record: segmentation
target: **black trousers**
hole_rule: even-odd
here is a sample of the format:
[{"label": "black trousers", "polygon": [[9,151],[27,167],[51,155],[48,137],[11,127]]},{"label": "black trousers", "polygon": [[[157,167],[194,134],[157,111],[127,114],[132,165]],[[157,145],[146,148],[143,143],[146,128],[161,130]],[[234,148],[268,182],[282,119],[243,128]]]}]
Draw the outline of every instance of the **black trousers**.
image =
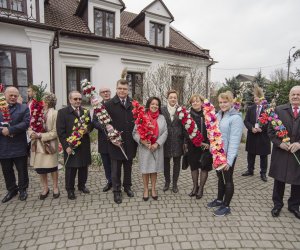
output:
[{"label": "black trousers", "polygon": [[[20,157],[5,159],[0,159],[0,162],[2,166],[2,170],[6,185],[7,191],[11,191],[18,188],[20,190],[26,190],[28,187],[29,181],[28,172],[27,159],[27,155],[25,156]],[[18,185],[16,185],[16,179],[13,167],[13,165],[15,165],[18,173]]]},{"label": "black trousers", "polygon": [[111,170],[112,170],[111,174],[112,178],[113,190],[115,192],[121,192],[121,187],[122,185],[121,180],[122,164],[123,166],[124,172],[123,181],[123,185],[124,189],[130,189],[130,188],[132,185],[131,179],[132,169],[132,160],[111,160]]},{"label": "black trousers", "polygon": [[[284,203],[283,204],[283,199],[285,188],[285,183],[277,180],[274,180],[273,192],[272,201],[273,199],[274,206],[275,208],[280,209],[283,207]],[[288,208],[294,210],[299,210],[300,202],[300,185],[291,185],[291,191],[290,196],[288,200]]]},{"label": "black trousers", "polygon": [[[231,167],[226,171],[220,170],[222,171],[217,171],[218,181],[218,194],[217,199],[224,202],[224,205],[228,207],[229,206],[234,193],[233,173],[236,160],[237,159],[235,159]],[[224,182],[225,180],[225,184]]]},{"label": "black trousers", "polygon": [[[173,157],[173,164],[174,162],[173,171],[173,185],[178,183],[177,182],[179,177],[180,171],[180,166],[181,156],[177,157]],[[171,170],[170,162],[171,158],[166,158],[165,156],[164,161],[164,172],[165,182],[170,184],[171,180],[170,175],[170,168]]]},{"label": "black trousers", "polygon": [[103,153],[99,154],[101,155],[102,162],[104,167],[105,175],[108,183],[112,183],[111,172],[111,160],[109,154]]},{"label": "black trousers", "polygon": [[73,191],[75,190],[74,185],[75,187],[75,180],[77,171],[78,173],[78,189],[81,189],[85,187],[87,181],[88,171],[88,167],[86,166],[77,168],[71,167],[66,167],[65,170],[65,176],[66,190],[69,191]]},{"label": "black trousers", "polygon": [[[268,159],[268,155],[260,155],[260,175],[265,175],[267,171]],[[256,155],[248,152],[247,156],[248,166],[248,171],[253,173],[255,164],[255,161]]]}]

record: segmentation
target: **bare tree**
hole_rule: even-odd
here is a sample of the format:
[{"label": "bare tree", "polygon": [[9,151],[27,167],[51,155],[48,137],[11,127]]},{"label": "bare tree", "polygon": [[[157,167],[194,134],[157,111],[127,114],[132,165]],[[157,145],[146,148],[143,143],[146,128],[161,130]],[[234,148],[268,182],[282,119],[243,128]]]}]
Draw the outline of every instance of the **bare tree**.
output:
[{"label": "bare tree", "polygon": [[278,69],[277,69],[272,73],[271,73],[270,77],[272,82],[282,82],[286,80],[287,78],[287,71],[282,68]]}]

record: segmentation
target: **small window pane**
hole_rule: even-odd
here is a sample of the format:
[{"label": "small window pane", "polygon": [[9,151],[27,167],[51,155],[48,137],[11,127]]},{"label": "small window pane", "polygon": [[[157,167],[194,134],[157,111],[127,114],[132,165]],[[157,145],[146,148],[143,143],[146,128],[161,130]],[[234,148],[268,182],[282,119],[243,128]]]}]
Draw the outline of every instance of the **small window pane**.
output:
[{"label": "small window pane", "polygon": [[7,8],[7,0],[0,0],[0,8]]},{"label": "small window pane", "polygon": [[7,51],[1,50],[0,51],[0,67],[11,67],[11,53]]},{"label": "small window pane", "polygon": [[18,86],[28,86],[28,80],[27,73],[27,69],[18,69],[17,72],[17,76]]},{"label": "small window pane", "polygon": [[68,76],[67,74],[68,84],[68,90],[69,92],[77,90],[76,75],[76,69],[72,68],[68,68],[67,72]]},{"label": "small window pane", "polygon": [[164,46],[164,26],[162,25],[157,25],[157,31],[158,29],[157,36],[157,46]]},{"label": "small window pane", "polygon": [[16,53],[17,67],[20,68],[27,68],[26,54],[24,53]]},{"label": "small window pane", "polygon": [[106,37],[108,37],[113,38],[114,36],[113,32],[114,30],[114,14],[112,13],[107,13],[106,16]]},{"label": "small window pane", "polygon": [[23,103],[27,103],[26,102],[28,98],[27,93],[27,89],[29,88],[25,87],[18,87],[19,92],[21,97],[22,97],[23,101]]},{"label": "small window pane", "polygon": [[103,35],[103,12],[98,10],[95,10],[95,34],[101,36]]},{"label": "small window pane", "polygon": [[150,23],[150,43],[151,45],[155,45],[155,29],[156,25],[154,23]]},{"label": "small window pane", "polygon": [[4,68],[0,68],[0,82],[6,85],[11,85],[13,84],[12,69]]},{"label": "small window pane", "polygon": [[22,2],[24,1],[20,0],[11,0],[11,9],[17,11],[21,11],[19,12],[23,11],[23,7]]}]

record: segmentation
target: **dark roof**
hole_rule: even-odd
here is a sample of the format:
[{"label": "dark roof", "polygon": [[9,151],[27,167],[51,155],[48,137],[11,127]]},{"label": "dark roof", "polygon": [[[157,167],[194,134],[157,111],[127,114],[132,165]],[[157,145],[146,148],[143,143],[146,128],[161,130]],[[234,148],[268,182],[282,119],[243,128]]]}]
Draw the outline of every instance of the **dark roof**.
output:
[{"label": "dark roof", "polygon": [[242,74],[240,74],[236,76],[236,80],[237,79],[242,82],[244,81],[248,81],[253,82],[255,79],[255,77],[253,76]]},{"label": "dark roof", "polygon": [[[79,2],[78,0],[49,0],[47,4],[45,4],[45,24],[56,27],[65,31],[69,31],[74,33],[72,34],[92,34],[84,20],[80,17],[75,15]],[[209,51],[203,49],[196,45],[190,40],[185,37],[179,32],[170,27],[170,45],[167,49],[183,53],[185,53],[206,58],[210,58],[209,55]],[[121,33],[120,38],[110,40],[115,40],[131,42],[135,44],[148,45],[152,47],[144,36],[143,36],[127,25],[138,15],[124,10],[121,14]],[[160,49],[164,48],[158,47]]]}]

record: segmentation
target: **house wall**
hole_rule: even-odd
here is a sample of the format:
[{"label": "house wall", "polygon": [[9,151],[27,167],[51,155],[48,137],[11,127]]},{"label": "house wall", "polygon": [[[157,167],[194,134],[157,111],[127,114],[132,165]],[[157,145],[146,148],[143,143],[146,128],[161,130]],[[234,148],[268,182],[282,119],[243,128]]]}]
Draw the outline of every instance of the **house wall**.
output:
[{"label": "house wall", "polygon": [[91,77],[90,81],[94,84],[97,91],[101,87],[107,87],[111,88],[113,94],[115,95],[116,83],[120,78],[122,70],[126,67],[128,71],[139,72],[146,73],[149,68],[167,63],[173,65],[177,64],[189,66],[194,65],[201,65],[201,71],[206,72],[206,67],[208,64],[208,60],[203,60],[196,57],[174,55],[164,52],[158,52],[146,47],[135,47],[118,44],[110,44],[99,41],[95,42],[87,42],[82,40],[67,38],[60,38],[60,48],[55,50],[55,88],[58,101],[58,107],[60,107],[67,104],[67,77],[66,68],[67,66],[76,67],[81,67],[90,68]]}]

